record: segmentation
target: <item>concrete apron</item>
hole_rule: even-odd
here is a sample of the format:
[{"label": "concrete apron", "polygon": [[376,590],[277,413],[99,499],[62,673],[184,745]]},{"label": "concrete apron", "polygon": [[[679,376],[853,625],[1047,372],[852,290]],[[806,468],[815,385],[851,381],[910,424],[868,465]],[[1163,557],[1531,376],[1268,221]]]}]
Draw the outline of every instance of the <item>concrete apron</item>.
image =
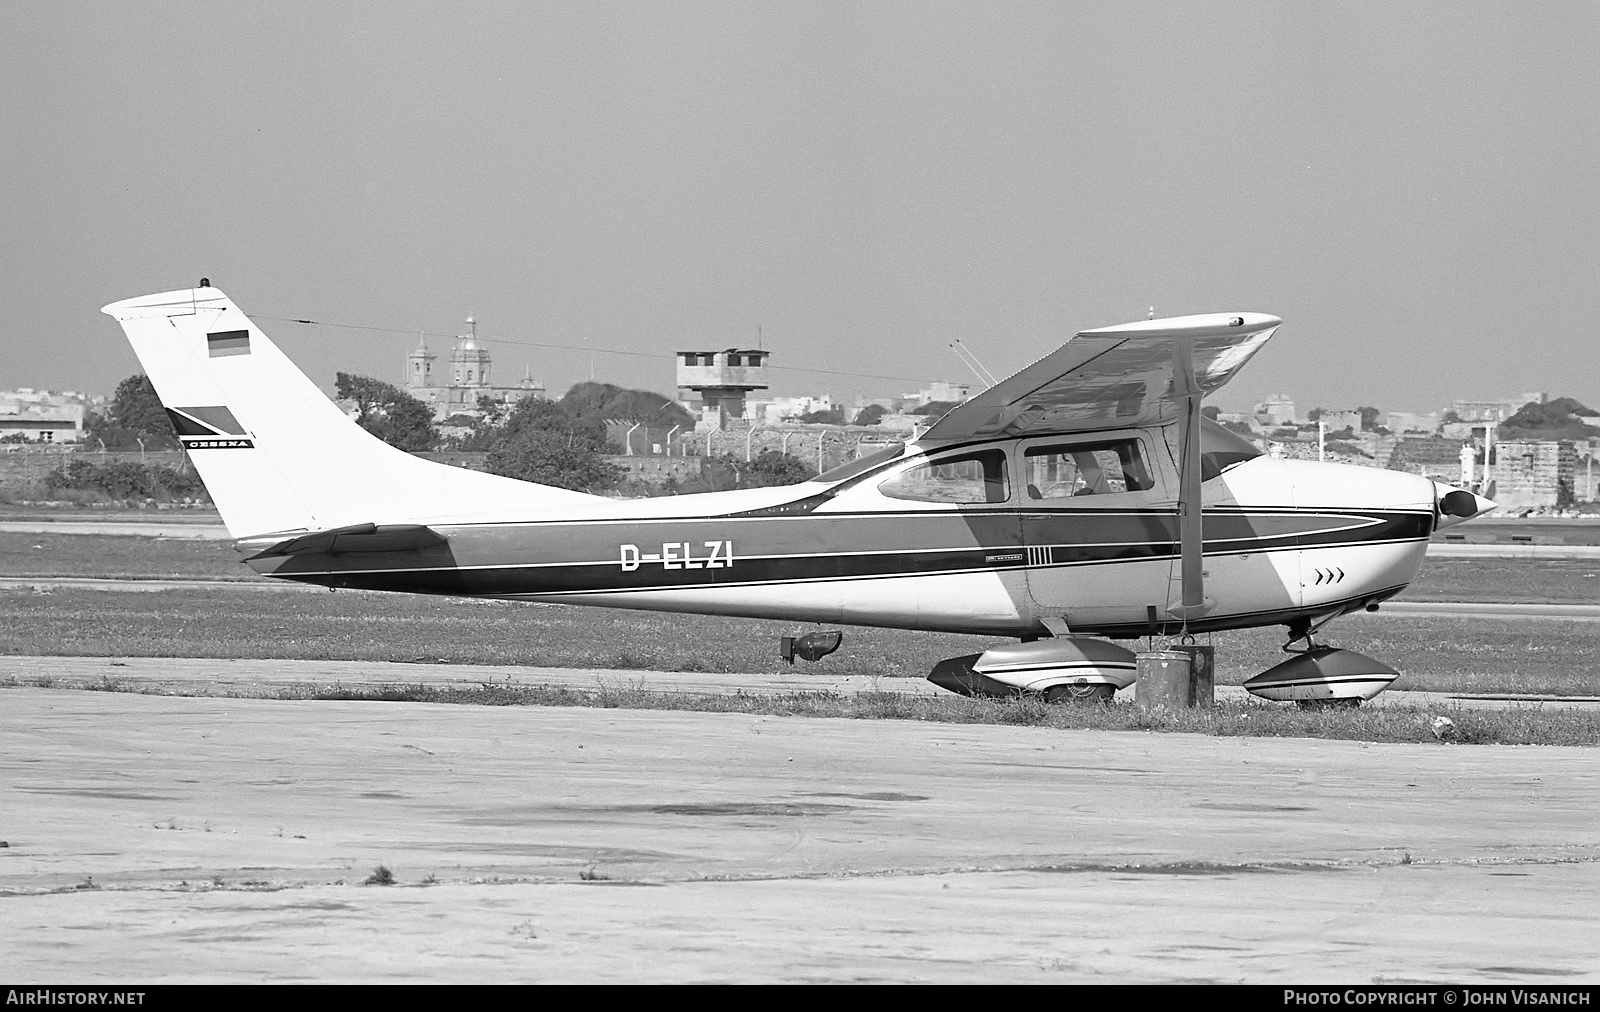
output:
[{"label": "concrete apron", "polygon": [[[552,980],[1236,980],[1274,982],[1596,980],[1600,923],[1600,831],[1591,802],[1600,783],[1600,749],[1397,745],[600,709],[245,700],[13,688],[0,714],[0,965],[28,981]],[[382,863],[398,885],[360,885]]]}]

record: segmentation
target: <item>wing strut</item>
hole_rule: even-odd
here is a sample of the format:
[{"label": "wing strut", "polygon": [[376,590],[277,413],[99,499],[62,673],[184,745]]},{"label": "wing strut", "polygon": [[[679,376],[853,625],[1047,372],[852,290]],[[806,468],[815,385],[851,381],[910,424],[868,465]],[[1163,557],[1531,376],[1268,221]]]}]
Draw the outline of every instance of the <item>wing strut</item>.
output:
[{"label": "wing strut", "polygon": [[1171,614],[1185,622],[1205,614],[1213,605],[1205,600],[1203,578],[1203,532],[1201,430],[1203,392],[1196,378],[1194,367],[1194,338],[1187,336],[1175,336],[1172,341],[1174,364],[1174,398],[1178,400],[1181,453],[1179,461],[1179,513],[1182,604],[1168,609]]}]

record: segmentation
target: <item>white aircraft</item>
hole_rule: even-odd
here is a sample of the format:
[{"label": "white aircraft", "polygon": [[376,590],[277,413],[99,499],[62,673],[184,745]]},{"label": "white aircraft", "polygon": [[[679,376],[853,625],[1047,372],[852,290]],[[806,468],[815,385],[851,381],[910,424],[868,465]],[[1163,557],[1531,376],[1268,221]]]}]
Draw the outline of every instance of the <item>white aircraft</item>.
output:
[{"label": "white aircraft", "polygon": [[[1186,316],[1090,330],[946,414],[911,444],[895,444],[798,485],[621,501],[428,462],[386,445],[349,420],[224,294],[202,281],[201,287],[124,300],[103,309],[122,325],[248,565],[265,575],[319,585],[1015,637],[1019,643],[940,663],[929,677],[941,686],[969,694],[1039,693],[1050,699],[1105,699],[1135,678],[1134,654],[1109,640],[1284,624],[1294,657],[1247,683],[1268,699],[1360,701],[1387,687],[1397,673],[1374,659],[1313,643],[1311,633],[1333,617],[1378,605],[1415,579],[1434,529],[1475,517],[1495,504],[1468,491],[1394,471],[1274,458],[1201,414],[1201,398],[1225,384],[1266,343],[1282,321],[1255,313]],[[805,636],[785,649],[814,660],[838,645],[837,633]]]}]

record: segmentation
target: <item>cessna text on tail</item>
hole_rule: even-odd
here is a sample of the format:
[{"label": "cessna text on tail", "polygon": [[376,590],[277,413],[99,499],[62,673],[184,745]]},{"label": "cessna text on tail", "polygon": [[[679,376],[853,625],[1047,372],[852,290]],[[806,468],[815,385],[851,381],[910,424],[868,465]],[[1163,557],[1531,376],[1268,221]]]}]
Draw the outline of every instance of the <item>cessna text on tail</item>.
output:
[{"label": "cessna text on tail", "polygon": [[1267,343],[1281,321],[1265,314],[1235,313],[1153,320],[1082,332],[1042,359],[951,411],[911,444],[897,443],[799,485],[621,502],[425,461],[379,442],[342,414],[221,291],[205,286],[131,299],[104,307],[122,325],[248,564],[267,576],[330,586],[983,634],[1017,638],[1018,644],[942,663],[931,678],[957,691],[1099,698],[1132,680],[1132,653],[1106,640],[1278,624],[1306,649],[1255,689],[1276,699],[1362,698],[1382,689],[1395,674],[1378,662],[1311,643],[1311,632],[1332,617],[1379,604],[1415,578],[1435,528],[1475,516],[1494,505],[1473,493],[1394,471],[1268,458],[1251,442],[1200,416],[1200,400],[1225,383]]}]

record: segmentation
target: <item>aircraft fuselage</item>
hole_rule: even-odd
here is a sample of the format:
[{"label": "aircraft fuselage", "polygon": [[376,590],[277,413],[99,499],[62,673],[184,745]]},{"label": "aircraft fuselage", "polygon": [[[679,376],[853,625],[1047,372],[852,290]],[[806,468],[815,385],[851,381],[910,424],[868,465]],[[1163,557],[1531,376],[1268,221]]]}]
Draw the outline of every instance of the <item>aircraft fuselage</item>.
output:
[{"label": "aircraft fuselage", "polygon": [[[452,595],[1022,637],[1041,635],[1048,620],[1064,620],[1073,632],[1128,637],[1175,632],[1183,626],[1168,610],[1181,601],[1176,467],[1172,427],[912,447],[844,478],[786,487],[624,502],[525,516],[410,518],[439,536],[434,544],[400,550],[307,551],[251,559],[267,575],[335,587]],[[1416,576],[1438,517],[1432,481],[1380,469],[1236,455],[1222,456],[1203,487],[1206,614],[1187,623],[1191,631],[1273,624],[1355,610],[1393,596]],[[255,551],[273,539],[251,539]]]}]

